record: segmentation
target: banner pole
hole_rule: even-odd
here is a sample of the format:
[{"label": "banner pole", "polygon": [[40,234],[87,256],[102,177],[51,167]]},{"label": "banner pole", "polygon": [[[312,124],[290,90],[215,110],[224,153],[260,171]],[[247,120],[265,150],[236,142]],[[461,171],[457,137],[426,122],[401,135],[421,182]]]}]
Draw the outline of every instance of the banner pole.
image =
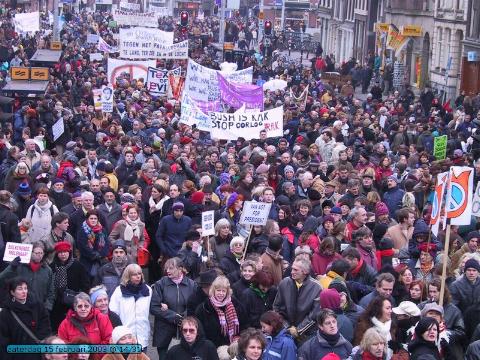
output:
[{"label": "banner pole", "polygon": [[448,258],[449,247],[450,237],[451,228],[450,219],[447,219],[447,224],[445,241],[444,250],[444,255],[442,260],[443,262],[441,281],[441,285],[439,301],[439,306],[443,306],[444,301],[444,297],[446,282],[446,274]]},{"label": "banner pole", "polygon": [[246,240],[245,245],[244,251],[243,253],[242,260],[244,260],[246,256],[247,250],[249,243],[249,239],[250,241],[251,234],[253,230],[253,225],[250,225],[250,229],[249,234]]}]

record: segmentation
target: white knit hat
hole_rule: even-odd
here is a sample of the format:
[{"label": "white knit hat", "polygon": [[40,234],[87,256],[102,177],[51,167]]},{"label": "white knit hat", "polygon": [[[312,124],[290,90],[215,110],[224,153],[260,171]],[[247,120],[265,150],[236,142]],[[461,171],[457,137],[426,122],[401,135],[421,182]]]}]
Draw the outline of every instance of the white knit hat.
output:
[{"label": "white knit hat", "polygon": [[129,335],[133,335],[133,333],[128,327],[124,326],[118,326],[114,328],[112,332],[112,343],[115,344],[124,336]]}]

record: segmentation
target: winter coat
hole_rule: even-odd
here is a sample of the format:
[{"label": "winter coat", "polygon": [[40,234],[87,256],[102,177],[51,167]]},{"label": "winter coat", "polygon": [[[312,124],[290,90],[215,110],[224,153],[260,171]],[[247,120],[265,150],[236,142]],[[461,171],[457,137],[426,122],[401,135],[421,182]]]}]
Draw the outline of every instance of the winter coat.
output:
[{"label": "winter coat", "polygon": [[[68,230],[70,234],[75,237],[80,229],[81,229],[83,223],[86,219],[86,210],[82,207],[81,207],[75,211],[71,214],[70,215],[69,222],[69,226]],[[107,223],[106,219],[103,214],[99,211],[98,218],[99,222],[101,223],[104,228],[105,232],[107,228]],[[76,238],[77,242],[77,247],[78,245],[78,237]]]},{"label": "winter coat", "polygon": [[40,341],[51,335],[51,330],[48,312],[43,305],[28,295],[25,305],[18,302],[12,302],[9,298],[2,306],[2,311],[0,311],[0,359],[5,360],[11,360],[20,358],[27,360],[41,360],[41,354],[23,354],[20,356],[6,353],[6,346],[12,344],[34,344],[35,342],[25,331],[11,314],[12,310],[20,319],[33,333]]},{"label": "winter coat", "polygon": [[266,252],[261,255],[261,258],[263,266],[262,270],[271,274],[273,278],[273,282],[275,286],[279,286],[278,285],[282,279],[283,275],[283,268],[282,261],[283,259],[281,255],[276,256],[273,252],[267,248]]},{"label": "winter coat", "polygon": [[52,215],[58,212],[58,208],[49,201],[48,200],[48,204],[42,210],[38,205],[38,200],[27,209],[26,219],[31,221],[32,225],[28,231],[30,243],[34,243],[41,240],[41,239],[50,234],[51,228]]},{"label": "winter coat", "polygon": [[106,225],[105,223],[107,235],[108,234],[110,234],[112,230],[115,223],[122,219],[122,209],[120,205],[116,202],[112,203],[112,208],[109,212],[104,202],[97,207],[97,211],[106,219]]},{"label": "winter coat", "polygon": [[67,343],[69,343],[74,339],[80,336],[85,336],[94,344],[109,344],[111,339],[112,331],[112,325],[108,316],[103,314],[96,308],[92,308],[88,316],[84,319],[80,320],[76,312],[71,309],[68,312],[66,317],[59,326],[58,332],[58,336]]},{"label": "winter coat", "polygon": [[417,338],[411,342],[408,346],[408,350],[410,354],[410,360],[416,360],[420,358],[427,354],[433,356],[435,360],[441,360],[442,358],[439,353],[437,346],[434,342],[427,342],[421,338]]},{"label": "winter coat", "polygon": [[143,348],[147,347],[149,343],[150,331],[149,312],[152,293],[152,289],[147,285],[149,292],[149,296],[140,296],[137,300],[132,296],[123,296],[120,286],[117,286],[110,299],[109,305],[109,309],[119,315],[123,325],[128,327],[132,331],[136,338]]},{"label": "winter coat", "polygon": [[346,359],[351,353],[352,349],[352,345],[341,335],[337,343],[332,347],[317,331],[316,335],[311,338],[302,345],[299,350],[298,357],[299,360],[315,360],[320,359],[326,355],[330,353],[334,353],[338,355],[342,359]]},{"label": "winter coat", "polygon": [[220,262],[219,266],[222,271],[228,279],[229,280],[231,284],[233,284],[240,279],[240,264],[234,256],[230,251],[227,251],[226,255],[224,256]]},{"label": "winter coat", "polygon": [[123,270],[120,275],[117,272],[113,264],[110,262],[100,267],[94,280],[93,285],[98,285],[103,284],[106,288],[107,293],[110,298],[116,288],[120,283],[122,273],[123,275]]},{"label": "winter coat", "polygon": [[4,241],[7,242],[7,241],[21,243],[21,237],[18,225],[19,220],[17,216],[13,213],[11,209],[4,205],[0,204],[0,227],[2,235]]},{"label": "winter coat", "polygon": [[391,239],[393,241],[394,249],[400,250],[400,255],[404,255],[402,256],[408,257],[408,245],[412,237],[413,233],[414,227],[408,227],[406,234],[402,231],[402,226],[399,224],[389,227],[384,237]]},{"label": "winter coat", "polygon": [[[90,276],[94,277],[101,265],[101,259],[106,257],[109,252],[109,244],[108,237],[103,228],[100,232],[95,234],[95,238],[94,243],[92,248],[90,248],[87,234],[83,228],[83,225],[81,225],[78,230],[76,240],[77,246],[80,252],[80,261],[85,267]],[[101,246],[100,242],[104,242],[104,246]]]},{"label": "winter coat", "polygon": [[347,281],[354,281],[365,285],[372,286],[374,285],[376,281],[377,271],[366,263],[364,262],[360,269],[356,275],[352,275],[350,272],[347,276]]},{"label": "winter coat", "polygon": [[181,338],[180,344],[178,344],[169,349],[166,355],[166,360],[190,360],[194,359],[201,360],[219,360],[215,345],[209,340],[205,339],[203,335],[200,334],[200,328],[197,332],[197,338],[195,342],[191,345],[186,342],[183,336]]},{"label": "winter coat", "polygon": [[338,259],[342,259],[342,256],[340,254],[336,253],[333,255],[328,257],[318,251],[313,254],[312,261],[312,271],[313,271],[315,275],[325,275],[330,264],[334,261]]},{"label": "winter coat", "polygon": [[465,356],[465,360],[480,360],[480,340],[477,340],[470,344],[469,345],[466,351]]},{"label": "winter coat", "polygon": [[262,360],[276,360],[280,359],[285,360],[297,360],[297,347],[293,339],[286,329],[282,329],[275,337],[267,336],[267,345],[263,353]]},{"label": "winter coat", "polygon": [[[165,276],[155,283],[150,305],[150,312],[155,318],[154,323],[153,346],[161,348],[167,348],[172,338],[177,335],[177,325],[182,317],[186,316],[187,303],[188,299],[196,290],[196,283],[192,280],[184,276],[181,282],[177,285],[169,277]],[[162,303],[167,304],[168,309],[164,311],[160,308]]]},{"label": "winter coat", "polygon": [[143,248],[147,249],[149,247],[150,239],[145,229],[145,223],[138,221],[138,234],[134,232],[133,237],[138,236],[136,243],[133,238],[131,239],[126,239],[125,233],[127,226],[127,220],[122,219],[115,223],[109,235],[109,241],[113,244],[117,240],[121,239],[125,242],[127,249],[127,254],[133,263],[137,263],[137,252],[139,248]]},{"label": "winter coat", "polygon": [[49,234],[45,235],[40,241],[44,244],[45,248],[45,254],[46,252],[45,258],[48,264],[51,264],[53,260],[55,255],[54,248],[57,242],[61,242],[64,241],[69,243],[72,247],[72,249],[75,249],[75,242],[72,236],[68,232],[64,232],[61,237],[54,234],[52,229]]},{"label": "winter coat", "polygon": [[480,278],[477,278],[473,285],[464,275],[452,283],[449,289],[452,297],[452,303],[458,307],[460,311],[465,312],[467,308],[477,302],[480,296]]},{"label": "winter coat", "polygon": [[15,268],[10,264],[0,275],[0,279],[1,289],[7,281],[15,277],[23,277],[27,282],[29,293],[32,297],[32,300],[35,299],[41,303],[49,311],[52,309],[55,297],[53,274],[51,268],[46,264],[42,264],[39,270],[35,272],[32,271],[29,264],[20,264]]},{"label": "winter coat", "polygon": [[242,299],[242,294],[243,294],[245,290],[249,288],[251,284],[251,282],[242,277],[241,278],[232,285],[231,285],[233,296],[239,299]]},{"label": "winter coat", "polygon": [[266,294],[265,299],[262,299],[252,288],[248,288],[244,290],[241,297],[239,297],[242,301],[247,317],[249,321],[249,326],[259,329],[261,328],[260,322],[260,318],[262,314],[273,309],[273,303],[277,292],[276,288],[273,287],[268,290]]},{"label": "winter coat", "polygon": [[208,299],[208,294],[206,294],[204,290],[200,287],[197,287],[195,291],[189,298],[187,302],[187,315],[190,316],[194,316],[196,310],[198,306]]},{"label": "winter coat", "polygon": [[182,245],[191,226],[191,221],[190,217],[184,215],[179,219],[175,218],[174,215],[167,215],[161,219],[156,235],[156,243],[160,250],[160,254],[168,257],[172,257],[176,256]]},{"label": "winter coat", "polygon": [[383,195],[383,201],[387,206],[389,210],[389,214],[391,218],[396,218],[396,211],[400,209],[402,204],[402,200],[405,193],[405,191],[401,189],[397,186],[394,186],[396,187],[387,190]]},{"label": "winter coat", "polygon": [[298,328],[302,328],[311,321],[314,321],[315,310],[318,306],[318,300],[321,289],[321,285],[310,277],[307,277],[300,288],[298,289],[293,279],[289,277],[283,279],[278,286],[277,294],[274,301],[273,309],[281,314],[289,326],[295,326]]},{"label": "winter coat", "polygon": [[[213,342],[213,344],[217,347],[224,345],[230,345],[230,341],[228,336],[223,335],[216,310],[215,310],[211,302],[208,298],[196,308],[195,315],[202,325],[206,338]],[[232,297],[232,302],[235,308],[241,331],[248,326],[248,319],[245,314],[244,308],[240,302],[236,298]]]}]

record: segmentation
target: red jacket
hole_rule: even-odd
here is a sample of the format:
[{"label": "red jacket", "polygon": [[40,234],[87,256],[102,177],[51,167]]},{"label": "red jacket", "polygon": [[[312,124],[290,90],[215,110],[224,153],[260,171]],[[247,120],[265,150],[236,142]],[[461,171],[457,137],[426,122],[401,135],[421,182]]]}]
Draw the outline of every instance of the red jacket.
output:
[{"label": "red jacket", "polygon": [[318,252],[315,252],[312,258],[312,269],[316,276],[317,275],[325,275],[327,271],[328,266],[334,261],[338,259],[342,259],[341,255],[337,253],[335,253],[331,256],[328,257],[324,255],[317,251]]},{"label": "red jacket", "polygon": [[58,336],[68,344],[78,337],[84,337],[85,335],[72,321],[77,322],[83,326],[86,332],[87,338],[94,344],[109,344],[112,333],[112,325],[108,316],[103,314],[97,308],[93,308],[85,320],[81,321],[75,312],[70,309],[65,318],[60,325],[58,331]]}]

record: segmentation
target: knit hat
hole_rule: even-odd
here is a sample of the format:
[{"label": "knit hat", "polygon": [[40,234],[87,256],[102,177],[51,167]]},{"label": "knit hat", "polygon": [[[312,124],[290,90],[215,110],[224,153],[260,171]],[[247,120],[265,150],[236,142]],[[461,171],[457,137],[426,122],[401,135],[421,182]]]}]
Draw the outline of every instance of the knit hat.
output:
[{"label": "knit hat", "polygon": [[64,184],[65,183],[64,179],[59,178],[55,178],[52,182],[52,185],[56,185],[54,184],[60,183]]},{"label": "knit hat", "polygon": [[113,344],[117,344],[119,340],[123,337],[127,335],[133,335],[133,333],[128,327],[124,326],[118,326],[113,329],[111,339]]},{"label": "knit hat", "polygon": [[91,293],[90,295],[90,299],[92,304],[95,305],[95,303],[98,297],[104,295],[108,297],[108,293],[106,291],[104,287],[101,287]]},{"label": "knit hat", "polygon": [[263,174],[267,174],[269,170],[269,166],[266,164],[263,163],[259,165],[258,166],[256,170],[256,174],[258,175]]},{"label": "knit hat", "polygon": [[115,249],[119,249],[119,248],[125,251],[126,254],[127,250],[127,247],[124,241],[122,240],[118,240],[114,242],[112,246],[112,253]]},{"label": "knit hat", "polygon": [[181,202],[175,202],[172,206],[172,211],[179,210],[184,210],[184,204]]},{"label": "knit hat", "polygon": [[444,315],[444,311],[443,307],[438,304],[434,302],[432,302],[425,304],[425,305],[421,311],[421,315],[424,316],[430,311],[434,311],[442,315],[442,316]]},{"label": "knit hat", "polygon": [[410,317],[416,317],[421,315],[420,309],[418,308],[416,304],[410,301],[402,301],[398,306],[393,308],[392,310],[395,314],[400,315],[407,315]]},{"label": "knit hat", "polygon": [[201,204],[203,201],[205,196],[204,192],[200,191],[196,191],[191,195],[190,199],[193,204]]},{"label": "knit hat", "polygon": [[328,353],[328,354],[321,358],[320,360],[341,360],[341,359],[337,354],[333,353]]},{"label": "knit hat", "polygon": [[385,203],[381,202],[376,203],[375,212],[376,217],[384,215],[388,215],[389,214],[389,210]]},{"label": "knit hat", "polygon": [[72,246],[68,242],[64,241],[62,241],[55,244],[54,249],[56,253],[63,252],[69,252],[72,250]]},{"label": "knit hat", "polygon": [[26,182],[21,182],[17,190],[17,193],[20,195],[29,195],[33,192],[32,191],[28,183]]},{"label": "knit hat", "polygon": [[225,184],[230,183],[230,174],[228,173],[221,173],[219,179],[220,181],[220,185],[224,185]]},{"label": "knit hat", "polygon": [[464,267],[464,271],[465,271],[469,268],[471,268],[475,269],[480,272],[480,265],[477,260],[476,260],[472,258],[472,259],[467,260]]},{"label": "knit hat", "polygon": [[327,215],[323,217],[323,223],[324,225],[326,221],[327,222],[329,221],[333,223],[335,222],[333,216],[329,215]]},{"label": "knit hat", "polygon": [[335,206],[331,209],[331,213],[333,214],[337,214],[341,215],[342,213],[341,208],[339,206]]},{"label": "knit hat", "polygon": [[[437,248],[436,244],[426,242],[422,242],[417,246],[419,251],[424,252],[428,252],[432,257],[434,259],[436,258]],[[480,266],[477,268],[480,269]],[[478,262],[477,265],[478,267]]]},{"label": "knit hat", "polygon": [[398,184],[399,181],[397,177],[392,175],[388,177],[387,180],[392,180],[396,182]]},{"label": "knit hat", "polygon": [[80,198],[82,195],[83,194],[79,191],[77,191],[72,194],[72,198]]},{"label": "knit hat", "polygon": [[[240,196],[236,191],[229,196],[227,201],[226,206],[228,208],[232,207]],[[242,197],[243,199],[243,196]]]},{"label": "knit hat", "polygon": [[415,328],[415,332],[417,339],[421,339],[423,334],[433,325],[436,325],[438,330],[439,326],[437,320],[431,317],[424,317],[420,319]]},{"label": "knit hat", "polygon": [[335,310],[340,308],[340,295],[336,289],[325,289],[321,291],[320,296],[320,302],[321,308]]},{"label": "knit hat", "polygon": [[287,172],[294,172],[294,168],[290,165],[286,165],[288,166],[285,166],[284,171],[285,176]]},{"label": "knit hat", "polygon": [[328,288],[337,290],[338,294],[343,293],[347,294],[348,297],[349,295],[349,291],[345,283],[341,280],[337,278],[338,279],[334,279],[329,285]]}]

